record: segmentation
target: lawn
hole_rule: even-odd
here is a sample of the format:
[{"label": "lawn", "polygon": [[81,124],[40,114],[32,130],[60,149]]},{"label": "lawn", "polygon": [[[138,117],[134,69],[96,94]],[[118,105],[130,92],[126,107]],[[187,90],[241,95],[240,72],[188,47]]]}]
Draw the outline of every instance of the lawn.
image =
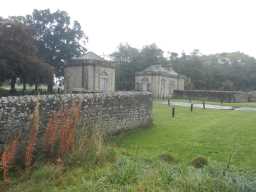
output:
[{"label": "lawn", "polygon": [[164,153],[169,152],[179,160],[179,162],[186,164],[190,162],[194,157],[201,155],[206,157],[211,161],[215,161],[223,163],[227,162],[231,155],[232,159],[231,163],[235,166],[242,169],[252,169],[256,168],[256,113],[251,112],[247,112],[216,110],[211,110],[195,109],[192,113],[188,108],[178,107],[176,109],[176,118],[171,118],[170,109],[165,105],[155,102],[153,111],[154,123],[152,127],[147,129],[134,130],[120,136],[116,139],[116,143],[122,148],[126,149],[130,152],[146,157],[154,157]]},{"label": "lawn", "polygon": [[[113,138],[110,143],[101,143],[102,139],[96,140],[94,137],[82,140],[80,142],[90,144],[77,146],[79,150],[72,153],[63,159],[65,164],[54,162],[36,162],[31,170],[23,171],[19,171],[13,176],[10,184],[6,184],[0,181],[0,191],[17,192],[78,192],[82,191],[95,192],[197,192],[234,192],[255,192],[256,186],[256,151],[255,147],[256,141],[256,130],[255,126],[256,118],[256,113],[249,112],[211,110],[196,109],[191,113],[188,108],[176,107],[176,117],[172,120],[169,108],[165,105],[159,103],[154,103],[153,113],[154,119],[154,125],[150,128],[133,130]],[[199,156],[205,156],[208,160],[208,165],[200,168],[195,168],[191,166],[191,161]],[[232,153],[231,167],[227,168],[227,162]],[[167,156],[172,158],[167,159],[163,159],[163,154]]]}]

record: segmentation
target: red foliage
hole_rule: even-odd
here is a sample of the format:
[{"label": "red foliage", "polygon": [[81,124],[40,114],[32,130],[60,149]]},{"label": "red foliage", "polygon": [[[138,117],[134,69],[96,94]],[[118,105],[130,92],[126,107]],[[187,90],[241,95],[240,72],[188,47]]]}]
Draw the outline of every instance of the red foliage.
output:
[{"label": "red foliage", "polygon": [[39,104],[37,101],[37,104],[33,113],[31,128],[30,136],[27,147],[26,146],[25,159],[25,165],[26,167],[30,167],[32,163],[33,157],[33,153],[37,140],[37,134],[39,126]]},{"label": "red foliage", "polygon": [[26,148],[25,159],[25,165],[26,167],[30,167],[32,163],[33,155],[34,148],[36,144],[37,136],[37,130],[36,128],[32,128],[31,131],[29,140],[28,144]]},{"label": "red foliage", "polygon": [[52,148],[56,141],[57,137],[56,138],[57,133],[57,129],[58,129],[56,121],[56,119],[55,115],[53,115],[49,117],[48,125],[45,133],[45,147],[47,154],[53,153],[52,152]]},{"label": "red foliage", "polygon": [[75,129],[78,122],[80,118],[80,104],[75,104],[77,105],[73,105],[70,110],[66,110],[64,113],[64,123],[61,128],[60,133],[60,152],[59,150],[60,157],[63,157],[65,153],[72,151],[75,141]]},{"label": "red foliage", "polygon": [[4,179],[5,182],[9,182],[10,180],[8,174],[10,166],[12,162],[13,161],[14,161],[17,149],[18,140],[18,136],[16,136],[10,143],[6,148],[3,153],[1,158],[2,160],[3,175]]},{"label": "red foliage", "polygon": [[60,141],[59,150],[59,158],[61,158],[68,152],[72,151],[75,141],[75,129],[80,118],[80,103],[76,103],[78,104],[73,104],[71,108],[66,107],[62,110],[57,112],[51,117],[49,118],[48,125],[47,130],[46,128],[45,139],[46,151],[51,154],[51,149],[54,145],[56,142],[58,129],[59,131],[59,137]]}]

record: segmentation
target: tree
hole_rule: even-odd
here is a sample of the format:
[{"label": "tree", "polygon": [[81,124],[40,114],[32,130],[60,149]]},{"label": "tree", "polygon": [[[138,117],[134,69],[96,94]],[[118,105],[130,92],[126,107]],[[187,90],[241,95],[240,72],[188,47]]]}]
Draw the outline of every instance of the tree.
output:
[{"label": "tree", "polygon": [[116,86],[118,90],[132,90],[134,87],[134,81],[136,69],[136,65],[138,62],[139,54],[139,50],[130,46],[129,44],[120,44],[117,51],[111,54],[113,61],[117,63],[116,74]]},{"label": "tree", "polygon": [[178,62],[177,61],[179,55],[177,54],[179,53],[174,52],[168,52],[169,54],[169,59],[171,62],[172,63]]},{"label": "tree", "polygon": [[[33,31],[33,36],[36,41],[37,46],[40,57],[42,58],[44,62],[48,63],[54,67],[54,72],[57,77],[63,76],[64,72],[64,62],[70,59],[75,56],[79,56],[86,51],[85,47],[85,43],[87,39],[78,21],[71,22],[71,19],[67,12],[58,10],[59,11],[52,12],[48,9],[44,10],[34,10],[32,15],[28,15],[22,19],[22,17],[16,18],[23,22],[27,25],[31,27]],[[53,83],[53,82],[49,82],[48,87],[51,92]]]},{"label": "tree", "polygon": [[154,64],[167,64],[167,60],[165,59],[163,55],[163,51],[159,48],[158,48],[156,44],[153,44],[145,46],[140,51],[137,49],[132,47],[128,44],[122,45],[122,44],[118,47],[118,51],[117,51],[112,54],[111,55],[113,60],[117,63],[118,63],[117,68],[117,86],[116,84],[117,89],[122,90],[133,90],[135,87],[135,73],[143,70],[147,67]]},{"label": "tree", "polygon": [[156,44],[151,44],[143,47],[140,53],[140,61],[139,61],[141,66],[144,66],[141,68],[144,68],[148,66],[159,64],[164,65],[168,63],[166,58],[163,55],[163,51],[159,48],[158,48]]},{"label": "tree", "polygon": [[44,83],[48,82],[51,78],[52,74],[52,70],[48,64],[42,63],[37,54],[37,50],[31,29],[23,24],[14,20],[2,20],[0,24],[0,81],[11,80],[11,90],[14,91],[17,78],[23,83],[23,90],[26,90],[26,84],[28,83],[32,85],[35,84]]},{"label": "tree", "polygon": [[139,50],[130,46],[130,45],[126,43],[127,44],[120,44],[118,47],[118,51],[115,52],[111,54],[112,59],[116,62],[120,64],[124,64],[136,61],[138,58],[139,54]]},{"label": "tree", "polygon": [[34,39],[32,38],[32,34],[31,30],[27,27],[20,23],[8,20],[2,20],[0,24],[0,63],[1,69],[0,67],[1,81],[10,79],[11,83],[11,90],[14,91],[17,78],[19,78],[25,83],[27,78],[33,73],[29,73],[30,69],[35,65],[39,65],[40,61],[36,54],[36,47],[34,43]]},{"label": "tree", "polygon": [[33,68],[30,68],[30,73],[32,73],[27,80],[27,84],[28,83],[31,85],[35,85],[35,91],[39,90],[38,89],[38,85],[41,84],[47,84],[47,85],[52,82],[53,82],[53,76],[54,70],[52,66],[46,63],[45,63],[42,62],[37,65],[34,65]]}]

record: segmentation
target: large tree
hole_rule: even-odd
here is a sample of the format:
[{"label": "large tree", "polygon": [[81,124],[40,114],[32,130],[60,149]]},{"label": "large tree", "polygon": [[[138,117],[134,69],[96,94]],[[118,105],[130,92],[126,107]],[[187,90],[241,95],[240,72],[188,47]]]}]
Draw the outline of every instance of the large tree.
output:
[{"label": "large tree", "polygon": [[[82,54],[86,51],[85,45],[87,38],[84,33],[78,21],[74,21],[72,22],[70,17],[67,12],[58,10],[54,12],[52,12],[48,9],[44,10],[34,10],[32,14],[25,17],[15,17],[14,19],[24,23],[29,26],[30,26],[33,32],[33,36],[36,41],[36,43],[40,57],[44,60],[44,62],[48,63],[54,67],[54,72],[57,77],[63,76],[64,66],[64,62],[70,59],[75,56],[78,56]],[[52,88],[52,83],[49,82],[48,86],[51,91]]]},{"label": "large tree", "polygon": [[120,44],[117,51],[111,54],[111,56],[115,63],[117,64],[116,69],[116,88],[119,90],[132,90],[134,86],[134,74],[136,70],[136,65],[138,62],[139,54],[139,50],[130,46],[129,44]]},{"label": "large tree", "polygon": [[35,73],[35,71],[40,71],[40,60],[37,55],[37,51],[34,40],[32,35],[32,31],[26,26],[18,22],[7,20],[1,20],[0,23],[0,70],[1,80],[10,80],[11,84],[11,90],[14,91],[17,78],[18,78],[22,81],[24,85],[28,82]]},{"label": "large tree", "polygon": [[167,64],[167,60],[166,59],[163,55],[164,52],[155,44],[152,44],[144,46],[140,52],[140,64],[142,68],[144,68],[148,66],[159,64],[163,65]]}]

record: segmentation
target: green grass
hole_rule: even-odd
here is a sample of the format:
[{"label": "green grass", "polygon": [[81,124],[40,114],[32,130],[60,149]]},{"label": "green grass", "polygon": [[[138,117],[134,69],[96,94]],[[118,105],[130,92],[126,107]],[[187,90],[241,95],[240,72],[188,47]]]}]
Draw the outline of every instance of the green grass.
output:
[{"label": "green grass", "polygon": [[[168,107],[159,103],[155,103],[153,112],[154,118],[154,125],[150,128],[134,130],[123,134],[113,139],[110,144],[105,144],[98,141],[97,137],[92,137],[91,141],[81,140],[82,143],[88,143],[84,147],[70,155],[64,161],[65,165],[53,163],[38,163],[29,171],[23,171],[16,173],[16,177],[12,177],[12,183],[8,185],[0,182],[0,191],[17,192],[78,192],[82,191],[95,192],[217,192],[256,192],[256,151],[255,147],[256,141],[256,130],[255,125],[256,117],[256,113],[248,112],[195,109],[192,114],[188,108],[176,107],[176,117],[172,120]],[[192,167],[192,160],[195,164],[196,160],[204,161],[204,167],[197,169]],[[232,153],[231,167],[227,168],[227,162]]]},{"label": "green grass", "polygon": [[131,131],[127,134],[123,134],[116,139],[117,144],[132,153],[136,153],[145,157],[153,157],[165,152],[170,152],[182,163],[187,164],[195,157],[199,155],[203,155],[211,160],[226,163],[232,154],[232,164],[241,169],[256,169],[256,113],[251,112],[247,112],[216,110],[212,110],[194,109],[194,112],[190,112],[189,108],[177,107],[176,110],[176,117],[172,120],[169,108],[165,105],[155,103],[153,112],[154,120],[154,125],[150,128]]},{"label": "green grass", "polygon": [[184,167],[177,164],[171,164],[155,159],[153,162],[145,159],[125,156],[119,156],[118,160],[110,164],[107,163],[103,166],[98,166],[92,165],[88,167],[83,166],[77,167],[64,167],[52,164],[48,164],[38,167],[30,173],[25,173],[9,186],[0,186],[2,190],[10,192],[79,192],[83,191],[94,192],[179,192],[255,192],[256,186],[255,175],[245,173],[241,173],[231,169],[224,171],[223,167],[213,164],[207,166],[201,169],[196,169],[190,166]]}]

